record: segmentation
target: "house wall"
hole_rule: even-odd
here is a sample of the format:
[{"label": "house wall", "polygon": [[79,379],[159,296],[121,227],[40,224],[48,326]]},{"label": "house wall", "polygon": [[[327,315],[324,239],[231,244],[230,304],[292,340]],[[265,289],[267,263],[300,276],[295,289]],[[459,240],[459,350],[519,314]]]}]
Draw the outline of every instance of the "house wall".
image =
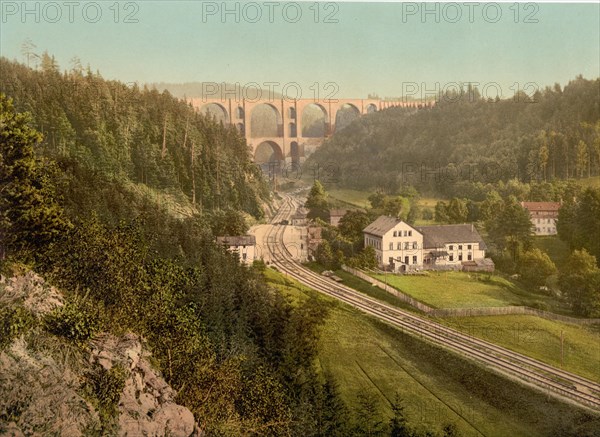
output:
[{"label": "house wall", "polygon": [[338,226],[340,221],[342,217],[343,216],[333,216],[331,217],[330,218],[330,225],[333,226],[337,227]]},{"label": "house wall", "polygon": [[240,262],[247,264],[252,264],[255,258],[256,250],[254,245],[248,245],[244,246],[228,246],[228,250],[238,255]]},{"label": "house wall", "polygon": [[[421,267],[423,263],[423,235],[404,222],[399,223],[382,237],[365,234],[365,246],[370,245],[374,247],[380,267],[386,267],[393,263],[396,271],[400,270],[402,265],[405,265],[407,269],[411,269],[415,267]],[[389,262],[391,256],[394,260]],[[401,262],[396,261],[400,258]]]},{"label": "house wall", "polygon": [[534,227],[534,235],[557,235],[556,226],[556,222],[557,222],[556,218],[542,217],[532,217],[531,221]]},{"label": "house wall", "polygon": [[485,250],[479,250],[479,243],[475,242],[470,243],[446,243],[443,247],[433,248],[428,248],[424,250],[425,268],[426,266],[434,263],[428,262],[430,258],[428,255],[433,251],[444,251],[448,252],[448,256],[445,258],[438,258],[435,263],[435,265],[461,265],[462,261],[467,261],[485,258]]}]

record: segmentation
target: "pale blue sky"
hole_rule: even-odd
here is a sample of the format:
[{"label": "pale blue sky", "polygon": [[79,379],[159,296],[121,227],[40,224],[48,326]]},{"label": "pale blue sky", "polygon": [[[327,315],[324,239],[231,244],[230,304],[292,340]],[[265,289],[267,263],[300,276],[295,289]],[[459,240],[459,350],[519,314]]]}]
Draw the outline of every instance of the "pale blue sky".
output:
[{"label": "pale blue sky", "polygon": [[[334,82],[339,86],[338,97],[365,97],[372,91],[383,97],[403,94],[403,83],[416,82],[420,92],[453,82],[498,83],[505,95],[512,95],[511,84],[532,82],[543,86],[567,82],[578,74],[591,79],[600,76],[600,4],[538,4],[538,9],[510,3],[499,4],[502,15],[494,24],[496,10],[490,6],[483,12],[484,2],[474,7],[472,21],[465,3],[458,3],[462,16],[454,23],[457,11],[450,6],[439,5],[439,21],[433,13],[422,17],[423,3],[338,3],[334,5],[299,3],[303,16],[292,24],[296,9],[275,1],[273,20],[269,22],[269,2],[239,3],[239,23],[234,14],[221,17],[221,2],[171,1],[120,2],[118,21],[114,1],[78,2],[71,11],[63,2],[28,2],[29,12],[23,16],[22,2],[1,0],[0,51],[2,56],[22,61],[21,44],[28,37],[35,43],[39,54],[45,50],[54,55],[62,68],[68,68],[70,59],[76,56],[106,77],[127,82],[179,82],[208,81],[238,83],[258,82],[299,83],[304,97],[312,98],[311,84],[317,82],[323,91],[324,83]],[[243,19],[254,19],[257,4],[263,16],[256,24]],[[523,22],[530,12],[537,23]],[[328,12],[337,23],[324,23]],[[124,23],[127,13],[138,23]],[[319,10],[318,24],[314,22],[316,6]],[[514,23],[517,7],[519,11],[518,22]],[[94,24],[98,9],[102,14]],[[214,15],[207,15],[214,8],[218,9]],[[227,2],[231,9],[235,2]]]}]

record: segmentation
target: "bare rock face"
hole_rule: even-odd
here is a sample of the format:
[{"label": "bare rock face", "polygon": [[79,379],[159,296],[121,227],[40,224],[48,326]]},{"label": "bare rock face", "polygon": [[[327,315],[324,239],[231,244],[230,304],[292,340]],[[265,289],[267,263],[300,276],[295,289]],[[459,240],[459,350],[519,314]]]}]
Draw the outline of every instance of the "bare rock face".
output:
[{"label": "bare rock face", "polygon": [[0,414],[10,417],[14,421],[8,428],[3,430],[0,422],[0,435],[52,435],[75,436],[83,435],[83,430],[95,427],[99,419],[94,407],[79,393],[80,381],[69,365],[60,362],[43,352],[31,350],[23,339],[19,338],[0,354]]},{"label": "bare rock face", "polygon": [[189,436],[193,434],[195,429],[194,415],[186,408],[176,404],[174,400],[176,393],[151,366],[147,359],[150,354],[143,349],[141,339],[133,334],[127,334],[119,339],[108,334],[94,341],[91,359],[109,370],[115,365],[119,364],[129,371],[130,375],[126,381],[119,405],[119,434],[123,436]]},{"label": "bare rock face", "polygon": [[0,277],[0,304],[7,305],[13,304],[19,302],[27,309],[37,316],[42,316],[53,311],[55,309],[64,305],[64,299],[61,293],[54,287],[47,284],[42,277],[31,271],[29,271],[24,274],[11,277],[10,278]]},{"label": "bare rock face", "polygon": [[[176,393],[150,364],[149,359],[150,353],[145,349],[139,336],[130,333],[118,338],[111,334],[103,334],[88,343],[91,351],[88,357],[86,352],[57,338],[37,327],[36,331],[17,338],[0,352],[0,417],[7,419],[4,424],[0,419],[0,436],[40,436],[45,435],[82,436],[101,428],[100,417],[92,401],[82,394],[84,375],[97,363],[108,371],[119,364],[125,371],[126,377],[118,408],[118,436],[198,436],[199,432],[196,426],[193,414],[186,408],[175,403]],[[64,304],[64,296],[32,271],[10,278],[0,277],[0,305],[8,307],[19,305],[24,307],[36,316],[41,317]]]}]

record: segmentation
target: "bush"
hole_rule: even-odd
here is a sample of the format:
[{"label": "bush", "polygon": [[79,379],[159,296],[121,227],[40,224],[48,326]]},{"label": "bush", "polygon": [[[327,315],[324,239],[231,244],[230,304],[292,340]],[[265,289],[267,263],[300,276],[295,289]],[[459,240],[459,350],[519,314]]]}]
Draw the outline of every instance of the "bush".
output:
[{"label": "bush", "polygon": [[532,308],[545,311],[551,311],[551,308],[549,304],[545,302],[534,302],[531,306]]},{"label": "bush", "polygon": [[32,315],[23,307],[16,307],[12,308],[4,308],[0,309],[0,351],[9,345],[12,341],[15,338],[28,328],[33,325],[34,319]]},{"label": "bush", "polygon": [[120,365],[115,365],[109,371],[97,363],[92,369],[85,374],[85,380],[83,388],[84,393],[95,403],[99,412],[101,422],[105,429],[117,418],[119,401],[125,386],[125,382],[128,376],[127,371]]},{"label": "bush", "polygon": [[523,281],[530,286],[538,288],[546,284],[547,278],[557,272],[556,267],[547,254],[536,248],[522,254],[519,265],[519,273],[521,274]]},{"label": "bush", "polygon": [[101,324],[101,312],[97,303],[92,301],[86,297],[81,297],[76,295],[62,307],[47,315],[45,319],[45,326],[46,330],[55,335],[64,337],[77,342],[84,342],[92,338],[95,333],[99,331]]}]

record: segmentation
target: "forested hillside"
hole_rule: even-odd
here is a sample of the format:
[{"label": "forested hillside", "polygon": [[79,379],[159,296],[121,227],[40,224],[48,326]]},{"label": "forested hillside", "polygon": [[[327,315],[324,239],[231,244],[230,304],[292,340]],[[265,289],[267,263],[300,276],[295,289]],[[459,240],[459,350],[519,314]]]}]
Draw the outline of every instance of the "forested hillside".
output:
[{"label": "forested hillside", "polygon": [[[139,369],[105,364],[91,366],[99,343],[140,344],[127,339],[142,337],[153,367],[176,392],[175,401],[192,412],[199,431],[214,435],[298,435],[307,431],[324,436],[338,413],[322,403],[337,399],[329,381],[320,377],[315,365],[318,334],[326,309],[311,300],[294,304],[266,285],[259,265],[250,269],[214,242],[214,234],[226,232],[228,227],[246,229],[240,211],[261,216],[260,203],[268,196],[259,174],[249,159],[243,137],[202,116],[168,94],[127,88],[118,82],[107,82],[96,74],[77,70],[63,74],[46,55],[40,72],[5,60],[1,60],[0,130],[0,362],[13,369],[14,356],[32,357],[0,381],[0,434],[10,432],[57,433],[68,428],[70,435],[115,435],[124,419],[151,426],[166,418],[152,408],[143,417],[133,418],[119,400]],[[38,298],[45,311],[33,311],[28,293],[16,294],[12,284],[25,284],[25,289],[34,291],[42,280],[58,288],[58,303]],[[85,400],[87,413],[81,415],[81,407],[64,404],[60,393]],[[172,401],[153,393],[143,395],[144,406]],[[28,387],[42,387],[34,396],[27,395]],[[41,364],[53,377],[34,371]],[[62,405],[60,413],[43,406]],[[331,419],[320,419],[316,412],[326,412]],[[62,373],[70,376],[63,385]],[[168,198],[172,204],[158,204]]]},{"label": "forested hillside", "polygon": [[590,80],[578,77],[562,89],[558,84],[529,96],[521,92],[513,98],[502,100],[483,99],[477,89],[469,88],[460,94],[448,93],[439,96],[437,104],[430,110],[415,111],[402,108],[392,108],[361,118],[335,135],[311,156],[309,164],[336,162],[339,166],[338,179],[341,187],[360,189],[379,189],[392,193],[397,192],[403,183],[424,189],[432,189],[444,194],[458,181],[493,182],[517,178],[523,181],[560,179],[598,175],[600,171],[600,79]]},{"label": "forested hillside", "polygon": [[167,93],[127,86],[121,82],[104,80],[101,76],[76,65],[71,71],[61,73],[53,58],[44,53],[39,71],[5,59],[0,59],[0,91],[13,98],[17,111],[27,111],[32,115],[34,125],[45,138],[37,152],[57,162],[62,174],[59,189],[70,213],[81,214],[92,209],[101,214],[121,218],[133,201],[141,202],[135,192],[145,187],[170,196],[184,204],[188,202],[199,212],[221,214],[223,210],[242,211],[257,217],[262,215],[261,203],[268,198],[268,193],[258,170],[251,162],[245,140],[232,129],[224,127],[197,113],[189,106]]}]

